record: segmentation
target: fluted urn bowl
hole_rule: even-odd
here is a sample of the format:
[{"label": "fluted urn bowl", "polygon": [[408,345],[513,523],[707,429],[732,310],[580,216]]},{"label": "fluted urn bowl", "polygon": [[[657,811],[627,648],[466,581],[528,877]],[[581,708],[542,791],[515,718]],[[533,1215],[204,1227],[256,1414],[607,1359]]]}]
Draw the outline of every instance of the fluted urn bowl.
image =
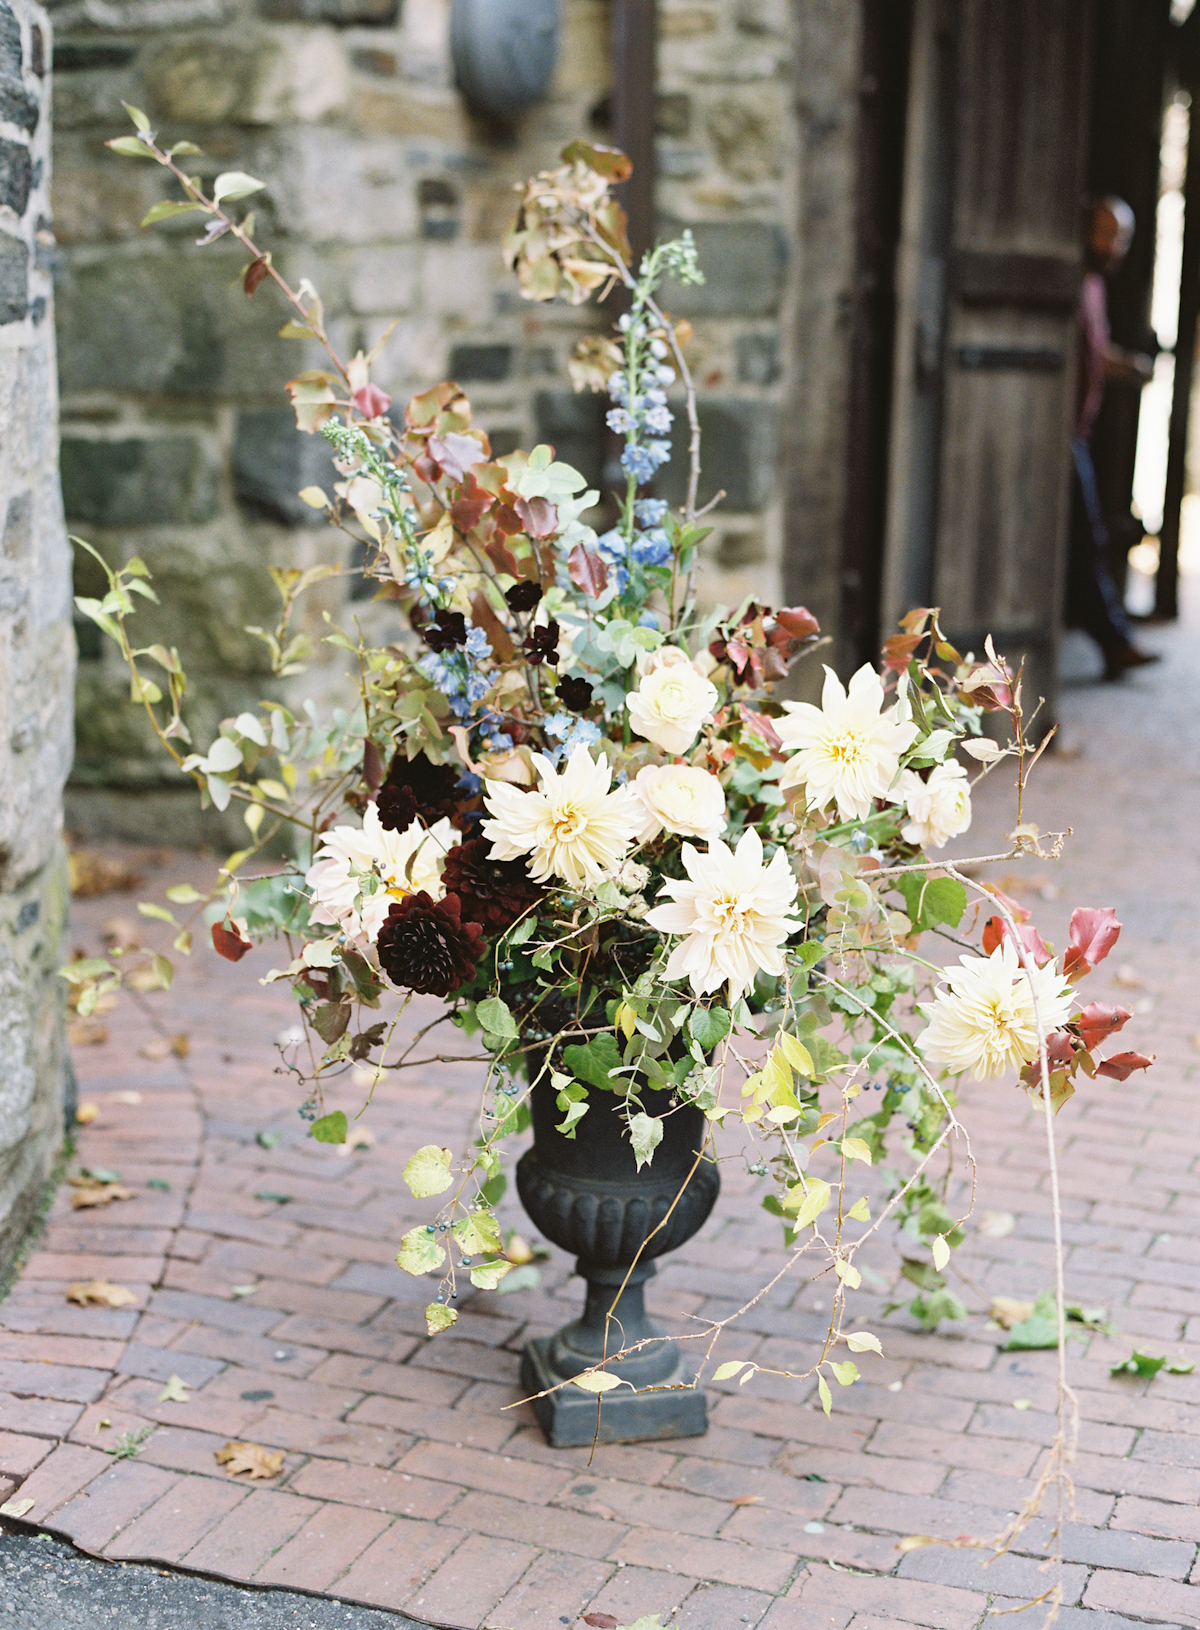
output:
[{"label": "fluted urn bowl", "polygon": [[[671,1109],[669,1092],[642,1090],[639,1096],[647,1113],[664,1116],[662,1138],[651,1163],[638,1171],[623,1115],[624,1097],[593,1089],[573,1140],[556,1130],[562,1117],[550,1082],[538,1082],[530,1094],[534,1142],[517,1164],[517,1187],[524,1208],[543,1236],[578,1257],[576,1271],[588,1282],[584,1313],[551,1337],[533,1338],[524,1349],[521,1377],[526,1393],[537,1396],[534,1409],[551,1445],[571,1446],[599,1441],[623,1442],[696,1436],[706,1431],[706,1400],[677,1345],[646,1317],[643,1285],[655,1272],[654,1259],[680,1246],[704,1225],[721,1187],[717,1165],[703,1152],[709,1128],[702,1112],[691,1104]],[[628,1384],[597,1395],[563,1383],[616,1352],[636,1346],[637,1350],[605,1368]]]}]

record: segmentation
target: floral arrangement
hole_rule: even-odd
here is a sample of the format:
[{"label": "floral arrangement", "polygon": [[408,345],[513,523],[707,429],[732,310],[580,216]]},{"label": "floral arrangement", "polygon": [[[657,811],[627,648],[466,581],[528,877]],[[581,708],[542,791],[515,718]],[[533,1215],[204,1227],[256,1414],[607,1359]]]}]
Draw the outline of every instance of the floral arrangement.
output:
[{"label": "floral arrangement", "polygon": [[[137,133],[108,145],[167,167],[183,191],[146,218],[197,210],[208,218],[203,245],[229,234],[246,250],[245,293],[272,279],[297,312],[283,332],[323,345],[330,363],[290,382],[299,429],[330,441],[340,480],[300,496],[368,550],[364,570],[396,617],[387,644],[330,625],[326,642],[346,653],[358,703],[328,716],[275,699],[227,721],[201,754],[180,713],[187,685],[175,651],[130,643],[136,596],[155,597],[141,561],[110,568],[107,597],[78,605],[121,645],[135,698],[206,806],[242,805],[250,841],[227,861],[211,897],[175,889],[171,904],[208,914],[216,950],[235,961],[262,937],[285,936],[290,960],[269,977],[291,985],[308,1039],[286,1053],[315,1139],[344,1143],[353,1088],[428,1059],[400,1025],[413,993],[435,997],[487,1066],[475,1146],[464,1158],[428,1144],[404,1168],[412,1191],[441,1209],[398,1242],[401,1267],[439,1277],[426,1314],[431,1334],[452,1325],[461,1282],[493,1289],[511,1269],[493,1207],[503,1187],[501,1140],[528,1125],[530,1092],[553,1091],[564,1135],[580,1135],[597,1094],[615,1094],[639,1168],[652,1161],[664,1127],[647,1094],[701,1107],[712,1129],[741,1127],[748,1161],[784,1228],[785,1268],[837,1275],[828,1335],[813,1356],[823,1404],[858,1375],[850,1353],[881,1349],[877,1335],[844,1327],[860,1247],[889,1217],[903,1224],[911,1310],[928,1325],[965,1313],[943,1274],[965,1221],[949,1213],[942,1150],[963,1136],[955,1080],[1015,1078],[1044,1106],[1053,1176],[1053,1116],[1085,1077],[1126,1077],[1151,1059],[1097,1050],[1131,1015],[1076,994],[1120,932],[1111,910],[1077,910],[1065,955],[1056,959],[1018,904],[939,853],[971,824],[971,775],[1014,769],[1018,816],[1006,855],[1058,853],[1024,816],[1023,795],[1034,762],[1019,678],[989,644],[981,661],[952,648],[931,610],[913,611],[873,667],[842,681],[826,667],[819,706],[776,690],[794,667],[820,657],[820,628],[804,607],[704,610],[697,597],[700,443],[684,325],[659,306],[663,280],[702,281],[690,235],[657,247],[633,268],[613,186],[630,173],[624,155],[578,141],[526,187],[504,249],[527,299],[581,301],[619,287],[625,304],[614,333],[581,341],[570,369],[577,388],[607,392],[625,488],[608,504],[547,446],[495,457],[456,384],[440,383],[398,410],[369,376],[373,357],[337,358],[312,287],[292,291],[228,205],[261,185],[238,171],[218,175],[209,192],[180,165],[191,144],[162,149],[142,114],[130,109]],[[277,628],[259,634],[281,679],[301,673],[312,648],[290,627],[298,596],[338,567],[273,572],[283,602]],[[648,493],[681,417],[688,427],[690,476],[680,512]],[[880,1165],[896,1133],[904,1156],[879,1217],[855,1194],[857,1165]],[[123,977],[115,954],[67,968],[80,1012]],[[920,950],[940,935],[966,951],[946,972]],[[189,950],[191,927],[157,905],[179,952]],[[257,879],[246,866],[280,852],[285,861]],[[710,1355],[721,1329],[701,1332]]]}]

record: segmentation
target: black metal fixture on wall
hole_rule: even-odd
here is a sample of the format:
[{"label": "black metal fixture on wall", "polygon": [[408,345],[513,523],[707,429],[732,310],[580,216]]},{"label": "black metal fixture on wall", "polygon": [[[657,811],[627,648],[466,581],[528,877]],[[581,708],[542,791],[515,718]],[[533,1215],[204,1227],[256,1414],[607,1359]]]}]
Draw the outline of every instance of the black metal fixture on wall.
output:
[{"label": "black metal fixture on wall", "polygon": [[559,0],[452,0],[450,28],[451,53],[457,86],[471,110],[509,124],[547,94],[556,63],[559,25]]}]

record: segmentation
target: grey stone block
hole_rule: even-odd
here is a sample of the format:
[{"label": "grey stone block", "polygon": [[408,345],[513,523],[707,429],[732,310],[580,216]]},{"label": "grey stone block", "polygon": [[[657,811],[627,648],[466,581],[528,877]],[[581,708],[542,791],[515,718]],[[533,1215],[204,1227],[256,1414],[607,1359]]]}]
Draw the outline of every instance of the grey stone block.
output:
[{"label": "grey stone block", "polygon": [[29,310],[28,289],[29,247],[21,240],[0,232],[0,325],[22,320]]},{"label": "grey stone block", "polygon": [[207,250],[201,259],[190,245],[179,253],[113,258],[67,267],[56,294],[62,389],[64,393],[98,391],[200,397],[270,392],[307,365],[304,347],[278,338],[279,307],[264,299],[248,300],[235,281],[245,257]]},{"label": "grey stone block", "polygon": [[466,344],[453,347],[450,354],[450,377],[459,382],[498,382],[507,379],[511,373],[513,354],[513,346],[501,344]]},{"label": "grey stone block", "polygon": [[33,182],[33,166],[30,153],[25,145],[5,139],[0,139],[0,206],[9,206],[19,218],[25,214]]},{"label": "grey stone block", "polygon": [[737,379],[742,383],[764,386],[774,383],[781,375],[778,338],[776,334],[749,333],[739,336],[736,347],[737,365]]},{"label": "grey stone block", "polygon": [[[697,404],[701,430],[702,470],[698,497],[704,505],[722,488],[726,495],[720,506],[723,512],[744,512],[757,510],[766,502],[772,488],[775,461],[776,435],[774,411],[765,404],[740,398],[701,398]],[[677,506],[685,500],[688,474],[687,429],[681,404],[676,403],[672,459],[660,471],[655,483],[655,492]]]},{"label": "grey stone block", "polygon": [[[771,221],[732,221],[691,224],[705,284],[685,287],[668,281],[664,286],[659,302],[675,316],[767,316],[777,312],[782,294],[787,254],[785,237],[780,227]],[[659,239],[678,237],[687,223],[664,216],[659,223]]]},{"label": "grey stone block", "polygon": [[0,121],[6,121],[32,134],[37,128],[40,110],[36,96],[25,88],[19,79],[0,78]]},{"label": "grey stone block", "polygon": [[264,17],[275,21],[326,22],[343,26],[358,24],[380,26],[392,25],[399,19],[400,0],[260,0],[259,10]]},{"label": "grey stone block", "polygon": [[136,437],[117,440],[64,437],[60,452],[64,505],[68,519],[112,526],[171,523],[195,524],[211,519],[218,510],[217,472],[202,443],[192,436],[172,435]]},{"label": "grey stone block", "polygon": [[534,410],[538,442],[553,445],[558,459],[576,468],[593,487],[601,487],[605,449],[605,414],[610,404],[607,397],[591,393],[576,394],[569,390],[539,391],[535,397]]},{"label": "grey stone block", "polygon": [[298,498],[299,489],[309,485],[323,486],[328,494],[336,476],[330,444],[319,435],[300,432],[289,408],[244,411],[238,414],[232,465],[235,491],[239,500],[258,512],[289,525],[314,524],[316,513]]}]

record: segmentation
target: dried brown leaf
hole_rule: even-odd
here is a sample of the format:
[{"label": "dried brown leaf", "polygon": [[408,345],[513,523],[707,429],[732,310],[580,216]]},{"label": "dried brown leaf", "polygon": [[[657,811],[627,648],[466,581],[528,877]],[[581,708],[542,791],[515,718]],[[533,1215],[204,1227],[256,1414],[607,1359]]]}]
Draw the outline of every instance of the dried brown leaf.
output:
[{"label": "dried brown leaf", "polygon": [[120,1307],[135,1304],[137,1300],[135,1293],[126,1287],[104,1280],[76,1281],[67,1286],[66,1300],[82,1306],[97,1305]]},{"label": "dried brown leaf", "polygon": [[107,1025],[94,1018],[77,1018],[68,1023],[66,1031],[68,1044],[73,1047],[104,1044],[109,1038],[109,1030]]},{"label": "dried brown leaf", "polygon": [[223,1465],[230,1476],[235,1476],[245,1473],[249,1479],[269,1479],[278,1476],[283,1469],[284,1450],[269,1450],[255,1443],[235,1440],[227,1442],[221,1449],[214,1452],[218,1464]]},{"label": "dried brown leaf", "polygon": [[71,1197],[71,1206],[75,1209],[88,1208],[107,1205],[115,1201],[129,1200],[135,1197],[135,1192],[118,1183],[101,1183],[87,1182],[75,1187]]}]

